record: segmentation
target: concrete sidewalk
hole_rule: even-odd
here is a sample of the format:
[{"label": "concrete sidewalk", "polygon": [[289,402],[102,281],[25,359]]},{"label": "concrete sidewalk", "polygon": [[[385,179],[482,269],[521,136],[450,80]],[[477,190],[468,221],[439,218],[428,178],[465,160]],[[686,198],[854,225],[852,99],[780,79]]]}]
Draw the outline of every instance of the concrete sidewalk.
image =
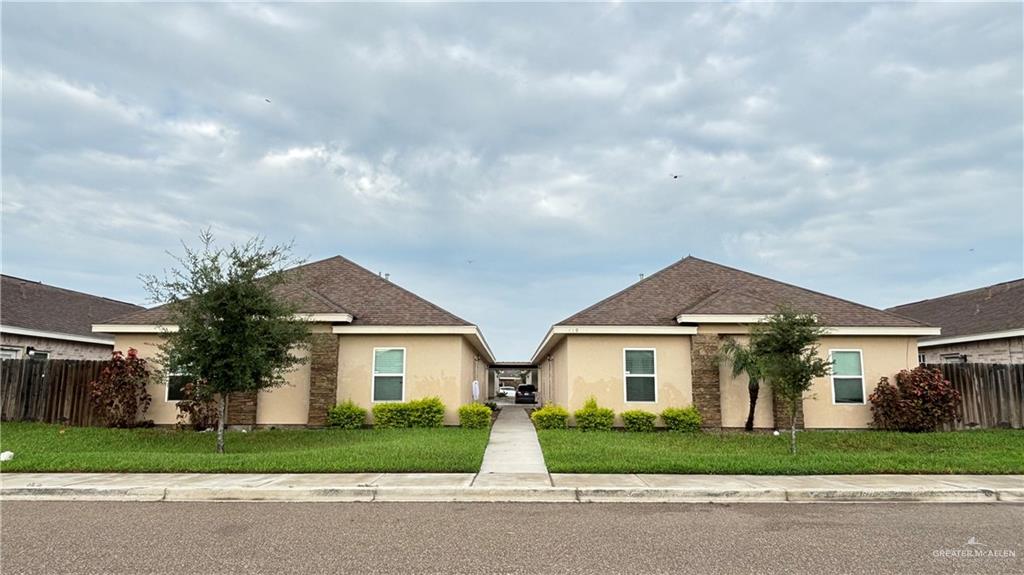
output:
[{"label": "concrete sidewalk", "polygon": [[141,474],[87,473],[78,474],[0,473],[0,500],[226,501],[453,501],[476,502],[769,502],[1024,502],[1024,475],[985,476],[961,475],[861,475],[769,476],[550,474],[550,485],[537,485],[514,474],[491,473],[483,483],[480,475],[471,473],[437,474]]},{"label": "concrete sidewalk", "polygon": [[535,428],[522,405],[504,404],[492,428],[479,473],[472,483],[473,487],[551,487],[552,483],[548,473]]}]

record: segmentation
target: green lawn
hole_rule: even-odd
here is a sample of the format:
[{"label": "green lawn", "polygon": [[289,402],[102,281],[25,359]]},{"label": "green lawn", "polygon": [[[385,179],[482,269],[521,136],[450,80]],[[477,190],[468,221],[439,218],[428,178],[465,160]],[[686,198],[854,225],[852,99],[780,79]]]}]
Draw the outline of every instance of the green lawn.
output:
[{"label": "green lawn", "polygon": [[539,438],[550,473],[782,474],[850,474],[909,473],[1024,474],[1024,430],[985,430],[916,434],[873,431],[849,432],[811,431],[798,433],[798,455],[788,454],[788,435],[774,436],[766,434],[718,433],[713,432],[688,434],[667,432],[642,433],[606,432],[582,432],[574,430],[538,430]]},{"label": "green lawn", "polygon": [[13,450],[15,459],[0,464],[2,472],[475,472],[479,470],[489,433],[487,429],[440,428],[436,429],[340,430],[331,429],[289,430],[258,430],[247,433],[232,431],[226,435],[226,455],[215,454],[215,434],[163,429],[140,429],[128,430],[70,427],[43,424],[4,422],[0,427],[0,450]]}]

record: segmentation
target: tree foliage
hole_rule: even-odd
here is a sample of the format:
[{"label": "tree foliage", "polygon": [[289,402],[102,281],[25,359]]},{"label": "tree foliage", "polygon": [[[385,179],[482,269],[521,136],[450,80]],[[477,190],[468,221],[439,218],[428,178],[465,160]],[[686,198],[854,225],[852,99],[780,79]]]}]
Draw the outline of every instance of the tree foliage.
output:
[{"label": "tree foliage", "polygon": [[750,342],[746,347],[734,344],[733,358],[739,358],[742,369],[753,377],[770,385],[775,392],[776,397],[784,403],[790,415],[791,430],[790,451],[796,454],[796,416],[804,395],[809,390],[815,378],[831,374],[831,363],[819,355],[817,342],[824,333],[813,314],[803,313],[787,308],[781,308],[751,327]]},{"label": "tree foliage", "polygon": [[172,372],[185,372],[201,382],[204,390],[217,397],[219,406],[217,451],[223,453],[223,432],[227,411],[227,394],[237,392],[254,392],[283,384],[283,374],[303,361],[292,353],[295,348],[304,345],[308,338],[308,325],[298,314],[296,305],[276,295],[285,280],[284,269],[300,263],[292,258],[290,245],[266,246],[262,239],[254,238],[244,243],[221,247],[215,246],[213,234],[208,230],[200,234],[201,248],[195,249],[183,244],[184,255],[174,257],[180,266],[165,273],[165,277],[145,276],[144,281],[153,301],[166,303],[169,324],[177,326],[177,330],[165,330],[165,342],[162,346],[161,363]]},{"label": "tree foliage", "polygon": [[97,379],[89,383],[89,397],[100,419],[109,427],[126,428],[139,425],[139,415],[147,410],[151,402],[151,397],[146,388],[151,376],[146,360],[140,357],[135,349],[130,348],[126,355],[119,351],[113,351],[111,360],[104,366]]}]

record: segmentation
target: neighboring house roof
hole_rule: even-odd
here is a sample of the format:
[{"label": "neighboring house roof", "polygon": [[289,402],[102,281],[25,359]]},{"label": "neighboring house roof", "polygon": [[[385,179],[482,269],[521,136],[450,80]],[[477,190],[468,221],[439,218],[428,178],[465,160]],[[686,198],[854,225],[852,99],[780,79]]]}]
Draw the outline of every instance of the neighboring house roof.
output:
[{"label": "neighboring house roof", "polygon": [[[336,256],[293,268],[285,272],[287,280],[277,288],[278,295],[296,304],[300,312],[308,314],[347,313],[353,317],[351,326],[472,326],[468,322],[407,290],[341,256]],[[151,308],[111,319],[105,323],[127,325],[159,325],[169,320],[169,314],[166,306]]]},{"label": "neighboring house roof", "polygon": [[13,333],[17,331],[26,335],[25,330],[50,334],[45,336],[60,339],[60,334],[81,338],[113,340],[92,332],[91,325],[120,315],[145,309],[133,304],[48,285],[3,274],[0,278],[0,323],[6,332]]},{"label": "neighboring house roof", "polygon": [[921,327],[927,324],[897,314],[873,308],[697,258],[689,256],[557,324],[568,326],[678,326],[677,316],[684,315],[759,315],[774,313],[781,304],[803,312],[818,314],[820,323],[829,326],[860,327]]},{"label": "neighboring house roof", "polygon": [[892,312],[942,327],[942,334],[935,339],[945,340],[955,338],[967,342],[968,336],[1024,330],[1024,278],[980,288],[889,308]]}]

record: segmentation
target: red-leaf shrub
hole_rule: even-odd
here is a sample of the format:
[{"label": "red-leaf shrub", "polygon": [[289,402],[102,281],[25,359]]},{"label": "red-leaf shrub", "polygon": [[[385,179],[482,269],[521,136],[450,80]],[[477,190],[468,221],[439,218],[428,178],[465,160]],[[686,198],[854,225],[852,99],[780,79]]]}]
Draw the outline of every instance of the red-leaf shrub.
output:
[{"label": "red-leaf shrub", "polygon": [[108,427],[126,428],[142,425],[138,417],[147,410],[151,402],[151,397],[147,391],[146,386],[151,376],[146,360],[139,357],[136,349],[129,349],[126,357],[121,351],[114,351],[111,359],[102,370],[97,380],[89,382],[89,395],[98,416]]},{"label": "red-leaf shrub", "polygon": [[879,429],[913,432],[921,432],[934,431],[945,423],[957,420],[960,394],[943,376],[941,370],[920,366],[910,370],[903,370],[896,375],[896,386],[892,385],[884,376],[875,390],[869,397],[874,420],[874,426]]},{"label": "red-leaf shrub", "polygon": [[177,424],[180,429],[190,427],[196,431],[216,428],[219,418],[217,401],[206,387],[197,382],[188,382],[182,388],[183,399],[177,402]]}]

